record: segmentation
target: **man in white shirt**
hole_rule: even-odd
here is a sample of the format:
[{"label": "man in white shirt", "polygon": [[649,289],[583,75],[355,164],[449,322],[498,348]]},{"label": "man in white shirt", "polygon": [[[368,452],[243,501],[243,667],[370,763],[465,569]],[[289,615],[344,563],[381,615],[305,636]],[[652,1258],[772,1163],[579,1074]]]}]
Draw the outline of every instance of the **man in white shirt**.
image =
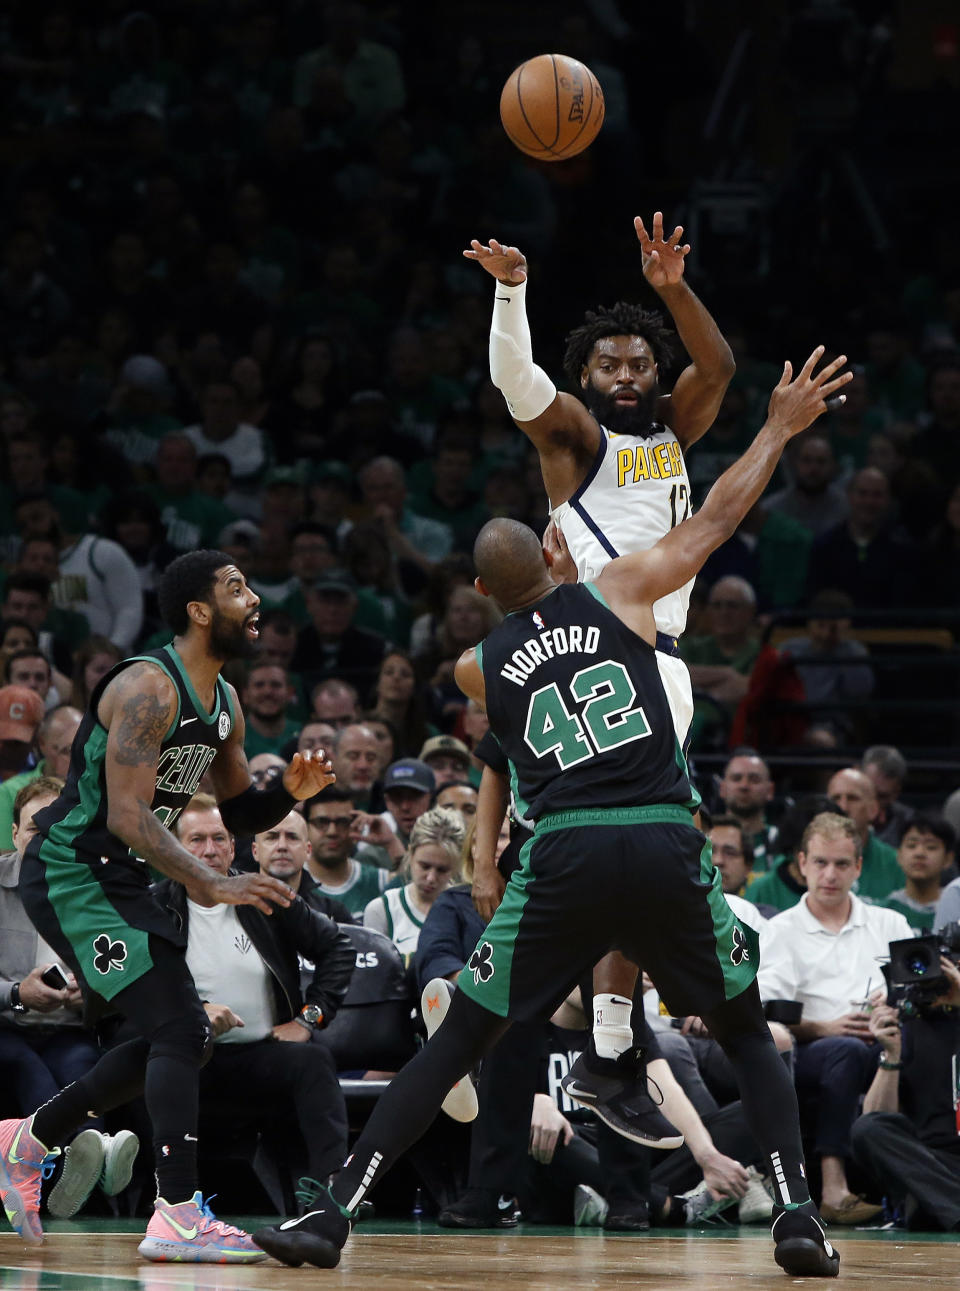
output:
[{"label": "man in white shirt", "polygon": [[850,1154],[850,1131],[859,1111],[860,1098],[875,1074],[880,1050],[868,1026],[871,1008],[886,996],[881,965],[888,957],[888,942],[912,936],[907,920],[897,912],[867,905],[850,891],[862,870],[862,844],[856,825],[849,819],[826,811],[813,818],[804,833],[796,859],[808,889],[797,905],[771,919],[761,934],[759,981],[762,1000],[797,1001],[804,1007],[801,1021],[791,1028],[797,1039],[796,1078],[799,1095],[816,1102],[815,1148],[822,1166],[821,1214],[829,1223],[860,1224],[880,1211],[849,1193],[844,1162]]},{"label": "man in white shirt", "polygon": [[[187,933],[187,963],[208,1017],[215,1042],[213,1054],[200,1076],[200,1117],[218,1116],[278,1129],[277,1107],[301,1133],[307,1156],[307,1176],[323,1179],[338,1165],[347,1142],[346,1111],[330,1051],[318,1034],[334,1016],[348,987],[354,964],[354,950],[335,922],[311,910],[298,896],[287,910],[276,907],[270,917],[252,909],[239,915],[234,905],[208,904],[198,892],[167,879],[155,887],[155,896]],[[197,858],[221,874],[229,873],[235,844],[212,797],[200,793],[186,807],[174,826],[178,839]],[[300,957],[315,965],[304,1004],[300,988]]]}]

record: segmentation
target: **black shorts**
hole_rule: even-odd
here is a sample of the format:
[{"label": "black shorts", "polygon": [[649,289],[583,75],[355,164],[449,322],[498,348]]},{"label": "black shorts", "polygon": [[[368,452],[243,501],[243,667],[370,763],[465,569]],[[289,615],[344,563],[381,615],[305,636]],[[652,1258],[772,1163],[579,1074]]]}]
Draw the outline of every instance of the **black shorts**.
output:
[{"label": "black shorts", "polygon": [[759,942],[753,930],[740,924],[724,897],[719,873],[712,864],[710,844],[682,806],[658,806],[556,813],[539,820],[533,839],[524,846],[522,867],[510,878],[503,900],[459,978],[458,987],[493,1014],[523,1021],[551,1015],[584,973],[613,946],[646,969],[673,1016],[706,1013],[745,990],[757,976]]}]

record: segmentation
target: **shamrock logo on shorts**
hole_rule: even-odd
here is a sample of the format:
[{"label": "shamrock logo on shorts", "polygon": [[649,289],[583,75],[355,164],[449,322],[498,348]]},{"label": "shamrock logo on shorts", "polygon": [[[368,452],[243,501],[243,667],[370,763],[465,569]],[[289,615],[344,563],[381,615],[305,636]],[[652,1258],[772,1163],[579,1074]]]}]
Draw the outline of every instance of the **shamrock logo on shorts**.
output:
[{"label": "shamrock logo on shorts", "polygon": [[112,941],[107,933],[102,933],[94,939],[93,948],[95,955],[93,962],[94,967],[98,973],[105,975],[115,967],[122,972],[123,962],[127,956],[127,947],[123,940]]},{"label": "shamrock logo on shorts", "polygon": [[739,926],[735,926],[733,932],[733,947],[730,954],[730,957],[733,964],[738,966],[745,960],[749,961],[749,949],[745,935],[743,931]]},{"label": "shamrock logo on shorts", "polygon": [[476,948],[467,965],[468,969],[473,972],[476,986],[482,982],[486,983],[494,974],[495,969],[492,962],[493,948],[489,942],[484,941]]}]

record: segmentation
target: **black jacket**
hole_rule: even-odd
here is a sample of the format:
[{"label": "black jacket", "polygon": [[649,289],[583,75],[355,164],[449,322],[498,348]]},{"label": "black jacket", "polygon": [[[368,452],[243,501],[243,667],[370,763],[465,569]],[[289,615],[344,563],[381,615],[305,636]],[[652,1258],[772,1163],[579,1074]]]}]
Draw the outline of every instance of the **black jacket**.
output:
[{"label": "black jacket", "polygon": [[[297,1017],[304,1002],[300,990],[299,954],[315,965],[312,981],[306,990],[306,1003],[318,1005],[322,1012],[325,1026],[333,1019],[347,991],[355,964],[355,954],[351,943],[335,922],[314,911],[298,895],[287,909],[276,905],[273,916],[267,916],[248,904],[236,907],[239,921],[270,973],[279,1024]],[[153,893],[184,935],[188,932],[187,890],[180,884],[168,879],[154,885]]]}]

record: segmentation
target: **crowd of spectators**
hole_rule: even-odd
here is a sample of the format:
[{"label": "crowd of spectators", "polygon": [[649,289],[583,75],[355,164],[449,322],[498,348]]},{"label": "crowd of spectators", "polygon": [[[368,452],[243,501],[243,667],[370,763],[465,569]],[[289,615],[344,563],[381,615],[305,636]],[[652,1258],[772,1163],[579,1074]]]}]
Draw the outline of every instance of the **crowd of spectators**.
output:
[{"label": "crowd of spectators", "polygon": [[[685,52],[664,54],[641,95],[634,72],[642,37],[615,5],[587,4],[562,22],[562,38],[596,70],[607,91],[608,123],[595,149],[564,168],[529,163],[508,144],[495,117],[499,86],[516,61],[540,50],[521,33],[495,47],[426,8],[334,0],[6,5],[0,23],[6,200],[0,230],[0,840],[6,932],[24,788],[65,775],[72,735],[97,683],[121,657],[166,642],[154,594],[158,575],[176,554],[206,545],[227,551],[261,597],[260,658],[233,679],[244,706],[251,773],[264,784],[296,749],[327,749],[338,783],[255,844],[221,837],[210,802],[196,850],[285,877],[312,908],[372,930],[353,975],[393,961],[375,938],[390,940],[421,987],[417,942],[469,924],[470,850],[486,717],[455,688],[452,664],[496,623],[496,607],[473,589],[472,540],[487,517],[508,514],[543,530],[549,510],[536,458],[487,377],[488,282],[459,256],[472,235],[519,243],[532,263],[531,313],[538,356],[559,380],[561,337],[600,296],[646,299],[629,217],[655,207],[689,223],[696,210],[692,170],[641,130],[650,85],[692,83],[681,117],[690,127],[730,43],[690,29]],[[782,362],[822,339],[855,365],[846,403],[795,441],[769,491],[698,579],[682,649],[697,691],[693,754],[734,751],[713,793],[716,857],[727,891],[777,918],[807,902],[811,819],[847,852],[848,921],[865,937],[862,908],[886,905],[916,932],[932,929],[941,886],[951,880],[960,806],[913,815],[909,768],[867,699],[890,694],[867,627],[890,622],[937,632],[939,724],[928,742],[947,749],[958,732],[960,591],[960,297],[955,244],[916,226],[916,192],[894,181],[886,211],[894,245],[921,236],[934,247],[923,259],[879,253],[864,283],[859,255],[839,264],[833,211],[810,208],[821,231],[797,252],[789,220],[772,220],[773,262],[765,274],[715,240],[694,248],[689,275],[729,338],[739,364],[718,419],[688,459],[697,503],[758,429]],[[858,1098],[870,1089],[875,1114],[893,1114],[870,1080],[894,1040],[861,1020],[832,1037],[800,1033],[799,1085],[828,1108],[843,1088],[841,1113],[809,1126],[838,1222],[864,1215],[845,1174]],[[603,1179],[595,1154],[582,1169],[558,1079],[545,1078],[531,1134],[539,1167],[574,1145],[554,1215],[573,1213],[575,1187]],[[749,1182],[730,1165],[743,1138],[703,1129],[718,1109],[687,1088],[679,1107],[702,1176],[742,1200]],[[762,755],[785,749],[838,752],[814,799],[793,803],[776,787]],[[870,106],[906,93],[890,59],[857,83],[867,189],[883,137]],[[762,130],[743,144],[742,169],[791,193],[809,122],[792,121],[796,152],[763,159]],[[315,1170],[333,1168],[347,1124],[339,1108],[304,1152]],[[304,977],[303,999],[322,999],[330,1022],[352,1002],[343,973],[333,985]],[[576,1045],[572,1003],[545,1040],[545,1072]],[[330,1084],[328,1066],[312,1058],[291,1082],[296,1105]],[[673,1180],[654,1208],[661,1221],[703,1215]],[[31,996],[49,1029],[77,1017],[38,987]],[[44,1056],[36,1024],[19,1051],[5,1031],[23,1023],[3,1009],[4,1052]],[[847,983],[807,1021],[832,1023],[850,1013]],[[33,972],[43,951],[23,940],[2,978]],[[218,1034],[239,1052],[237,1013],[222,1002]],[[264,1007],[258,1039],[295,1022]],[[807,985],[779,970],[774,989],[799,999]],[[453,979],[464,961],[448,945],[438,974]],[[74,1068],[50,1065],[42,1088]],[[763,1165],[742,1149],[739,1170]],[[902,670],[922,685],[925,665]]]}]

